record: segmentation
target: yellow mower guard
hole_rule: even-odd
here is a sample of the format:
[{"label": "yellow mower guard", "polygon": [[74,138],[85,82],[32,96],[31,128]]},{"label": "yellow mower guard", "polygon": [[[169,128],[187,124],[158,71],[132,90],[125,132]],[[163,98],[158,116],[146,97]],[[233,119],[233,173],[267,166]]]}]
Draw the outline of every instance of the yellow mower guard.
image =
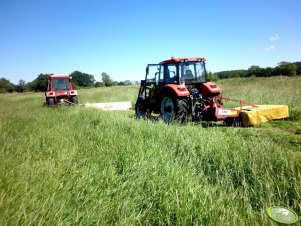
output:
[{"label": "yellow mower guard", "polygon": [[289,116],[288,106],[286,105],[255,105],[244,101],[231,98],[223,97],[222,98],[223,100],[234,101],[236,101],[240,103],[240,107],[235,108],[235,110],[238,110],[242,121],[242,126],[253,126],[271,120],[288,118]]},{"label": "yellow mower guard", "polygon": [[288,106],[286,105],[256,105],[256,107],[250,106],[245,106],[241,108],[235,108],[237,109],[241,109],[240,114],[242,121],[242,125],[245,126],[251,126],[256,125],[260,123],[269,121],[270,120],[287,118],[289,117]]}]

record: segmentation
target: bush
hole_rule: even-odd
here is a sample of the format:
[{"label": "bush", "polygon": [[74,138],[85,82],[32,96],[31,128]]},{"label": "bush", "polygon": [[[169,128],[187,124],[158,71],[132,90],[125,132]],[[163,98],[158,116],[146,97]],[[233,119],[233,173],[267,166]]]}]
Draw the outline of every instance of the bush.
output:
[{"label": "bush", "polygon": [[207,80],[211,82],[215,82],[219,80],[219,78],[216,74],[209,72],[207,74]]}]

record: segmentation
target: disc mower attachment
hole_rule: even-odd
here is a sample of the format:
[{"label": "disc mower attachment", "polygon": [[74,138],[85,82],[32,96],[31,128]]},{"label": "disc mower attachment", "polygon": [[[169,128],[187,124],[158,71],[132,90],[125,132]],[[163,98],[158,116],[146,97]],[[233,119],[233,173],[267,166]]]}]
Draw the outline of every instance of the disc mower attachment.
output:
[{"label": "disc mower attachment", "polygon": [[240,110],[240,114],[242,121],[242,125],[245,126],[253,126],[263,122],[266,122],[270,120],[281,119],[287,118],[289,117],[288,106],[286,105],[258,105],[254,106],[245,106],[241,108],[235,108]]}]

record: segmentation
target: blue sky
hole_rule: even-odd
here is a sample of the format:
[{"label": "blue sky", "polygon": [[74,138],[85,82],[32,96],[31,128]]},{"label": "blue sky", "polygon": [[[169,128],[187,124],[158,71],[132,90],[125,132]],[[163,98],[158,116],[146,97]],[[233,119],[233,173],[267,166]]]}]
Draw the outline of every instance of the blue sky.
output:
[{"label": "blue sky", "polygon": [[128,0],[103,1],[91,0],[0,0],[0,77],[4,77],[16,84],[21,78],[27,82],[32,81],[41,73],[69,74],[76,70],[94,75],[96,80],[100,81],[102,72],[108,73],[112,79],[118,81],[143,79],[145,75],[145,68],[148,63],[157,63],[173,56],[177,57],[196,56],[207,58],[207,69],[213,72],[235,69],[246,69],[253,65],[257,65],[261,67],[273,67],[282,61],[296,62],[301,60],[301,0],[282,1],[278,0],[243,0],[213,1],[191,0],[182,1],[172,0],[154,0],[150,1]]}]

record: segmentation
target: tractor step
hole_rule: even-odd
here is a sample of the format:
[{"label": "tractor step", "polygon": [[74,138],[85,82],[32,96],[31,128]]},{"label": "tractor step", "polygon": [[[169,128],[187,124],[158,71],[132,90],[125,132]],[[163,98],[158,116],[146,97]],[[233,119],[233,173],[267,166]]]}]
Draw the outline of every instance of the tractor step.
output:
[{"label": "tractor step", "polygon": [[104,111],[128,110],[132,108],[131,102],[127,101],[129,102],[116,102],[98,103],[91,103],[81,104],[80,106],[87,108],[95,108],[102,109]]},{"label": "tractor step", "polygon": [[286,105],[258,105],[254,106],[245,106],[241,108],[235,108],[239,110],[241,109],[240,114],[242,121],[242,125],[245,126],[251,126],[256,125],[260,123],[270,121],[268,120],[281,119],[288,118],[289,116],[288,106]]}]

